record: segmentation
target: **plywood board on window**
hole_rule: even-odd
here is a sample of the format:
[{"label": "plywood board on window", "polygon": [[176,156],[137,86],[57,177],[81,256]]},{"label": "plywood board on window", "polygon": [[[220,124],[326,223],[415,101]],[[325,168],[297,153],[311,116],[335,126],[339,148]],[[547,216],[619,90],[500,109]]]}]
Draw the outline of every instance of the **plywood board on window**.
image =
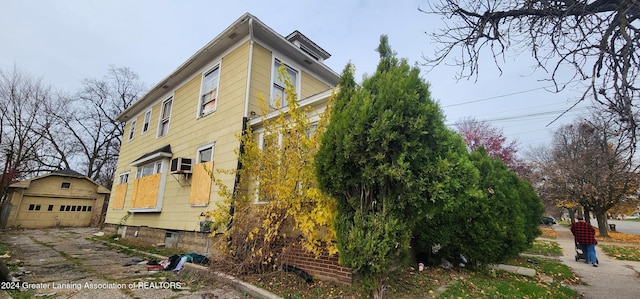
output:
[{"label": "plywood board on window", "polygon": [[213,170],[213,160],[208,162],[202,163],[195,165],[193,172],[189,202],[192,205],[204,205],[209,204],[212,181],[209,172]]},{"label": "plywood board on window", "polygon": [[134,192],[132,200],[132,208],[155,208],[157,204],[158,195],[160,183],[161,175],[160,173],[152,175],[137,179],[134,182]]},{"label": "plywood board on window", "polygon": [[124,183],[116,186],[115,191],[112,207],[112,208],[117,209],[123,209],[127,191],[128,187],[128,183]]}]

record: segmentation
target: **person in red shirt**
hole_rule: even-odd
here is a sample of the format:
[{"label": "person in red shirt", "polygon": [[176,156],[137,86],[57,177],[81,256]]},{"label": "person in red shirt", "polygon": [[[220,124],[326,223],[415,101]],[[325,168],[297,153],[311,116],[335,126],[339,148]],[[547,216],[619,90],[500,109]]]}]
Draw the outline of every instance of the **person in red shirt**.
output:
[{"label": "person in red shirt", "polygon": [[585,262],[588,264],[592,264],[595,268],[599,265],[596,257],[595,246],[597,242],[595,238],[595,231],[593,227],[589,224],[585,222],[583,217],[579,216],[577,218],[578,221],[572,224],[571,231],[573,234],[576,242],[580,245],[585,258]]}]

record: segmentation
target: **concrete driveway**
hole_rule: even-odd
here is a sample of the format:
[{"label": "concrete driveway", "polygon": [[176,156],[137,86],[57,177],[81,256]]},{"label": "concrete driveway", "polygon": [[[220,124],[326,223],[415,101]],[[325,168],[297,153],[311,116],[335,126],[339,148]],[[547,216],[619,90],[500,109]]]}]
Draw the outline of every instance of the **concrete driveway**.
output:
[{"label": "concrete driveway", "polygon": [[14,274],[22,281],[15,286],[34,296],[48,295],[52,298],[85,298],[89,299],[142,298],[244,298],[241,294],[229,285],[217,280],[207,273],[185,269],[178,273],[170,271],[148,271],[146,265],[140,264],[140,260],[110,249],[103,244],[85,240],[96,230],[88,228],[69,228],[65,229],[27,230],[6,231],[0,235],[0,239],[11,247],[7,263],[18,267]]}]

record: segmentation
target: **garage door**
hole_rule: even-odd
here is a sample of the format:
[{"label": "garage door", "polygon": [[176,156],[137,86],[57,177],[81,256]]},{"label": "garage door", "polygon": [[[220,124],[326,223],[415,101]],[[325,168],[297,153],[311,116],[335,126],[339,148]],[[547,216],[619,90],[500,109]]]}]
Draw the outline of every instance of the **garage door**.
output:
[{"label": "garage door", "polygon": [[25,196],[21,204],[17,217],[17,224],[25,228],[39,228],[65,226],[73,226],[77,227],[86,226],[90,226],[91,221],[91,217],[94,212],[93,206],[96,200],[88,199],[72,199]]}]

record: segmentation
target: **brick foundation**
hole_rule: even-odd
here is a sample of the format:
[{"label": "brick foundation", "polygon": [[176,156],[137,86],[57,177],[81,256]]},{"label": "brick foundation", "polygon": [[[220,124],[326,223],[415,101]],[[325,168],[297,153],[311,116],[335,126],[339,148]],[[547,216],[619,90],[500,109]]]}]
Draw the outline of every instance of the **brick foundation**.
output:
[{"label": "brick foundation", "polygon": [[351,284],[353,280],[352,271],[350,268],[344,267],[339,265],[337,256],[331,256],[324,254],[316,258],[313,254],[305,252],[300,248],[296,246],[289,249],[283,260],[285,264],[297,267],[312,275],[321,279],[331,280],[347,284]]}]

